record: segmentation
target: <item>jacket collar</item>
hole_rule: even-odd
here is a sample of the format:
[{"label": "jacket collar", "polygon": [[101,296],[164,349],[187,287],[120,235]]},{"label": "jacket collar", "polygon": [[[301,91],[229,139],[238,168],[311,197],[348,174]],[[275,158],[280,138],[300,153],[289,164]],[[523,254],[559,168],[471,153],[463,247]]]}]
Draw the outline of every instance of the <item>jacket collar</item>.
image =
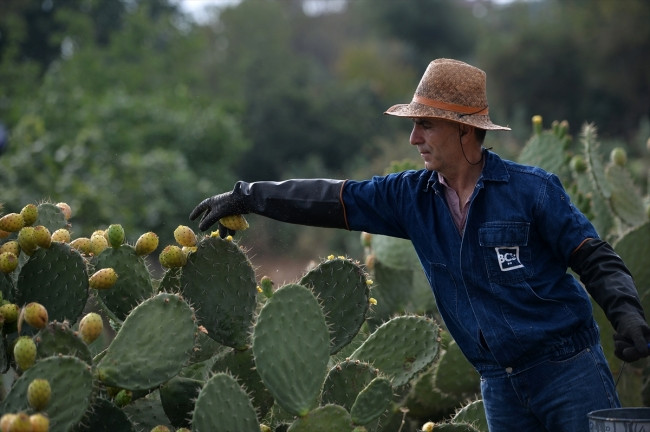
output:
[{"label": "jacket collar", "polygon": [[[489,150],[485,149],[483,150],[486,160],[481,175],[478,180],[478,184],[481,184],[486,181],[495,181],[508,182],[510,177],[505,162],[497,154]],[[427,185],[427,189],[432,188],[437,189],[439,185],[438,171],[431,171]]]}]

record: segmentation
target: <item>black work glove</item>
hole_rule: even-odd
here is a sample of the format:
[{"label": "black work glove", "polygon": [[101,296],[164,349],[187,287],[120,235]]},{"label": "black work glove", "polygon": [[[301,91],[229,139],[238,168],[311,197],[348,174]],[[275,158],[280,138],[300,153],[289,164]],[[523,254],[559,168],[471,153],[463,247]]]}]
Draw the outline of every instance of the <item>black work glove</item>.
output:
[{"label": "black work glove", "polygon": [[190,220],[194,220],[202,214],[199,224],[199,229],[203,231],[207,230],[217,222],[220,238],[224,238],[229,235],[234,235],[235,231],[227,228],[219,222],[220,219],[227,216],[246,214],[250,212],[244,201],[244,197],[231,191],[210,197],[199,203],[193,210],[190,215]]},{"label": "black work glove", "polygon": [[629,362],[633,362],[649,355],[650,355],[650,350],[648,346],[650,342],[650,328],[643,317],[634,313],[633,315],[622,318],[619,322],[614,337],[615,355],[622,360]]}]

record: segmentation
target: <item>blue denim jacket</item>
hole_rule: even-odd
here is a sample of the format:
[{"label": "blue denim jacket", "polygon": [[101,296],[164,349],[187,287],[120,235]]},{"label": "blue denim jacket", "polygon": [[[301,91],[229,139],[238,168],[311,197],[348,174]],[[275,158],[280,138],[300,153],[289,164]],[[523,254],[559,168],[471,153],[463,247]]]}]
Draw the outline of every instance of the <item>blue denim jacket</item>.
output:
[{"label": "blue denim jacket", "polygon": [[464,233],[460,234],[454,223],[436,172],[424,170],[398,173],[365,181],[347,181],[343,187],[342,199],[350,229],[403,238],[411,240],[434,293],[440,313],[451,334],[468,359],[481,374],[497,374],[525,369],[545,360],[560,358],[598,343],[599,335],[588,294],[576,279],[567,272],[569,257],[585,238],[598,236],[591,222],[574,207],[557,177],[539,168],[521,165],[502,159],[493,152],[485,151],[486,163],[472,195]]}]

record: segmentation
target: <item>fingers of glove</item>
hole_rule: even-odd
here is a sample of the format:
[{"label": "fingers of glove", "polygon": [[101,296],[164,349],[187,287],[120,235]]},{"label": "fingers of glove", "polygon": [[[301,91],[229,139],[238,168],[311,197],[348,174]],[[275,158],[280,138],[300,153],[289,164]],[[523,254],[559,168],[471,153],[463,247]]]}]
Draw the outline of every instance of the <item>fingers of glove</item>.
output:
[{"label": "fingers of glove", "polygon": [[200,215],[210,208],[209,203],[209,199],[205,199],[194,208],[190,214],[189,218],[190,220],[194,220]]},{"label": "fingers of glove", "polygon": [[228,229],[228,228],[223,225],[224,224],[219,223],[218,228],[219,232],[219,236],[223,239],[230,235],[230,236],[234,236],[236,232],[235,230]]},{"label": "fingers of glove", "polygon": [[214,210],[215,209],[211,209],[204,214],[199,223],[199,228],[201,231],[205,231],[209,229],[213,225],[221,218],[221,215]]}]

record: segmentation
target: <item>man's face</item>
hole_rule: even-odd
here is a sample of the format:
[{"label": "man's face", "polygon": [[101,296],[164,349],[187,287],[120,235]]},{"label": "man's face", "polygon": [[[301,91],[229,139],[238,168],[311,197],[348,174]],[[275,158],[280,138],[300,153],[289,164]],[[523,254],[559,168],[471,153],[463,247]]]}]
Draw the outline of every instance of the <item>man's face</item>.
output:
[{"label": "man's face", "polygon": [[425,164],[425,169],[440,171],[444,173],[447,168],[456,164],[462,159],[462,150],[459,141],[459,126],[455,123],[439,119],[431,118],[412,118],[414,125],[410,137],[410,143],[416,147]]}]

